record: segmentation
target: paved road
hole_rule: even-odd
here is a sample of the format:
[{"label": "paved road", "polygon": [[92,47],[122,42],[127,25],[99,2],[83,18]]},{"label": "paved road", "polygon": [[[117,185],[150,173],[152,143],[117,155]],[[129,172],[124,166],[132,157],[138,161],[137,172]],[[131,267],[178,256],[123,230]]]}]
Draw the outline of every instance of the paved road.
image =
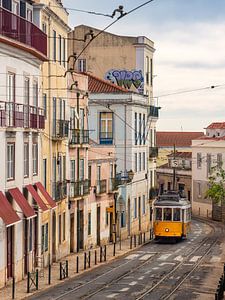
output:
[{"label": "paved road", "polygon": [[207,299],[214,299],[214,294],[215,288],[205,284],[207,277],[209,276],[213,266],[221,260],[222,249],[218,239],[221,235],[222,228],[215,225],[213,229],[206,224],[198,221],[193,221],[192,232],[187,240],[175,244],[152,242],[132,252],[125,257],[121,258],[69,280],[62,285],[53,288],[30,298],[31,299],[49,300],[66,299],[70,300],[79,299],[90,299],[94,300],[105,299],[151,299],[155,300],[160,299]]}]

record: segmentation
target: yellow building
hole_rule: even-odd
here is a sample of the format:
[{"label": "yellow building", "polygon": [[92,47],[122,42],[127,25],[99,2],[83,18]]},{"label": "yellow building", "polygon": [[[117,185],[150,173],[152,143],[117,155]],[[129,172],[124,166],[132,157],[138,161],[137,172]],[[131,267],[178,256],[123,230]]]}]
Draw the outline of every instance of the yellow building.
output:
[{"label": "yellow building", "polygon": [[[46,263],[49,257],[51,261],[57,260],[69,253],[69,229],[67,185],[68,171],[68,142],[69,120],[69,112],[67,108],[67,79],[65,75],[67,68],[67,36],[70,29],[68,25],[68,14],[59,0],[36,0],[36,7],[41,6],[41,17],[39,21],[42,29],[48,35],[48,55],[49,61],[43,64],[42,69],[43,103],[46,118],[45,123],[45,133],[41,142],[42,152],[42,180],[43,184],[51,196],[57,203],[56,209],[51,210],[49,214],[42,218],[42,242],[48,238],[48,249],[43,256]],[[49,230],[44,230],[46,225]]]}]

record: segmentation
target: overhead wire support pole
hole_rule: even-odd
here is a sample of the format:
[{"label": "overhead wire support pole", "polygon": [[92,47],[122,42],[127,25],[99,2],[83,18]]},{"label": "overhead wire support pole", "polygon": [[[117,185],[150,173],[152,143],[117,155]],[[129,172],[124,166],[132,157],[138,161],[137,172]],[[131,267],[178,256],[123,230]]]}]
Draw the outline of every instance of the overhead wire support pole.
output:
[{"label": "overhead wire support pole", "polygon": [[[174,164],[173,168],[173,191],[175,191],[176,183],[176,169]],[[174,159],[173,165],[175,161],[176,155],[176,147],[174,143],[173,159]]]}]

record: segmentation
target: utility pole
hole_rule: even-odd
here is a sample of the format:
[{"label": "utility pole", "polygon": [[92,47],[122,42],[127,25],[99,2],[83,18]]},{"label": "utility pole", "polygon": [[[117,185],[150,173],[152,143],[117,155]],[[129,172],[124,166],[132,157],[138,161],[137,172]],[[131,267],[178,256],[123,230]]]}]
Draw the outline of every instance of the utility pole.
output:
[{"label": "utility pole", "polygon": [[176,147],[174,143],[173,160],[174,160],[173,163],[173,191],[175,191],[176,181],[176,168],[175,164],[176,152]]}]

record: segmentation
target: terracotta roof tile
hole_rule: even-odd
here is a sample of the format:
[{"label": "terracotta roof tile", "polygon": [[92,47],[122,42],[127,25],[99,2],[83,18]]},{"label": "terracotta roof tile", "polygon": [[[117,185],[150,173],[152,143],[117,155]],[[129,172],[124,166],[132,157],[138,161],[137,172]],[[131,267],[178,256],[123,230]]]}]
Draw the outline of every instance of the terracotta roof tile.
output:
[{"label": "terracotta roof tile", "polygon": [[225,129],[225,122],[214,122],[210,124],[206,129]]},{"label": "terracotta roof tile", "polygon": [[[178,158],[192,158],[192,152],[182,152],[176,151],[175,157]],[[167,155],[167,157],[173,157],[174,155],[172,152],[171,154]]]},{"label": "terracotta roof tile", "polygon": [[176,147],[189,147],[191,146],[191,142],[192,140],[204,135],[204,133],[202,132],[178,132],[160,131],[162,132],[157,132],[156,135],[157,146],[160,147],[171,147],[175,144]]}]

